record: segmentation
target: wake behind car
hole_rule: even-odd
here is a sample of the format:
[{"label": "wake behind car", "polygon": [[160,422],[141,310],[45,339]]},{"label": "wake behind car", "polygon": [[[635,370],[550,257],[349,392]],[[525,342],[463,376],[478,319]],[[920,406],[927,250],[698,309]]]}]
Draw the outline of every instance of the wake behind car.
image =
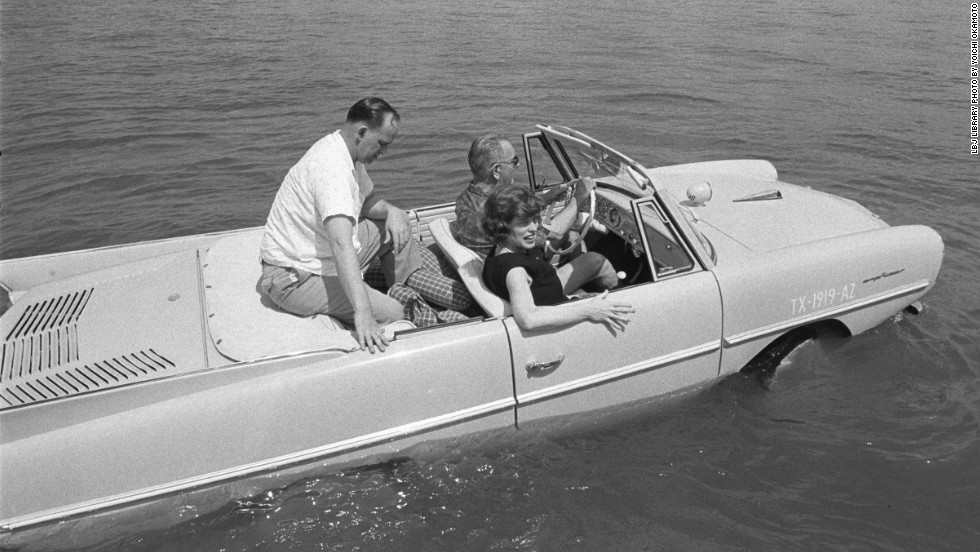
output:
[{"label": "wake behind car", "polygon": [[521,331],[506,302],[485,290],[480,259],[453,240],[446,227],[454,212],[452,203],[410,210],[415,236],[426,244],[439,244],[485,312],[465,321],[416,329],[404,321],[387,327],[392,343],[383,355],[359,350],[350,330],[328,316],[302,318],[280,311],[258,293],[260,227],[0,262],[0,279],[13,304],[0,320],[3,337],[0,389],[0,528],[7,536],[14,530],[313,462],[339,466],[393,457],[421,441],[485,431],[513,432],[530,421],[604,409],[701,386],[742,369],[755,358],[781,351],[792,337],[827,326],[858,335],[917,302],[936,282],[945,248],[939,234],[924,226],[892,227],[853,201],[779,181],[774,166],[762,160],[717,161],[648,168],[586,135],[562,126],[539,126],[523,139],[530,183],[536,190],[590,176],[597,184],[576,245],[605,254],[623,278],[611,296],[636,308],[626,332],[616,333],[601,324],[582,323],[555,331]]}]

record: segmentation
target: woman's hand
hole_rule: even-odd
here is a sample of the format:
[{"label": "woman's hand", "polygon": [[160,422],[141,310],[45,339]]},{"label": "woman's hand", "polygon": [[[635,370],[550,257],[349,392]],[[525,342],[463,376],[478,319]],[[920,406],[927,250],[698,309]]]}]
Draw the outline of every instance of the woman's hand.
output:
[{"label": "woman's hand", "polygon": [[586,304],[587,308],[586,315],[590,321],[603,323],[612,328],[624,331],[626,326],[629,322],[629,314],[636,312],[634,308],[628,304],[615,302],[607,300],[608,291],[604,291],[603,293],[588,299]]}]

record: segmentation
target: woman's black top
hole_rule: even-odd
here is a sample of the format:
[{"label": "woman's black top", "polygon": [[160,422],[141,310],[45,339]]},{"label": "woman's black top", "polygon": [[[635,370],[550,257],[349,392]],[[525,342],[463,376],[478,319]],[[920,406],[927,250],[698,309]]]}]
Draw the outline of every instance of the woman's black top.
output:
[{"label": "woman's black top", "polygon": [[506,300],[510,300],[509,291],[506,284],[507,273],[512,269],[519,267],[524,268],[531,277],[530,289],[536,306],[545,306],[558,304],[568,300],[563,291],[563,287],[555,269],[551,264],[544,260],[544,251],[540,248],[533,248],[522,254],[509,252],[498,255],[494,255],[495,249],[486,259],[483,270],[483,279],[490,291]]}]

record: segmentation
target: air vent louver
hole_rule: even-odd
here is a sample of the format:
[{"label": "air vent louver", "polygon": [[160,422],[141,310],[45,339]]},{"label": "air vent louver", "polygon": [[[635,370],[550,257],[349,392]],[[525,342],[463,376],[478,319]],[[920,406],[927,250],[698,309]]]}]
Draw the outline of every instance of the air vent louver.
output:
[{"label": "air vent louver", "polygon": [[78,360],[79,356],[77,332],[77,324],[91,296],[94,289],[89,289],[34,303],[26,308],[6,336],[2,348],[2,364],[0,364],[0,384],[5,380],[27,376],[43,370],[55,368]]},{"label": "air vent louver", "polygon": [[78,323],[93,293],[92,289],[68,294],[28,305],[6,335],[0,354],[0,409],[89,392],[154,377],[157,373],[176,367],[173,362],[151,348],[104,360],[82,364],[78,335]]},{"label": "air vent louver", "polygon": [[7,381],[0,389],[0,400],[4,406],[13,406],[68,396],[123,384],[145,378],[176,366],[173,362],[154,350],[150,349],[76,367],[70,367],[48,375],[40,374],[31,377],[15,376],[16,381]]},{"label": "air vent louver", "polygon": [[49,331],[56,328],[73,326],[77,322],[89,300],[94,289],[89,289],[84,291],[65,295],[30,305],[23,313],[4,340],[21,339],[28,336]]}]

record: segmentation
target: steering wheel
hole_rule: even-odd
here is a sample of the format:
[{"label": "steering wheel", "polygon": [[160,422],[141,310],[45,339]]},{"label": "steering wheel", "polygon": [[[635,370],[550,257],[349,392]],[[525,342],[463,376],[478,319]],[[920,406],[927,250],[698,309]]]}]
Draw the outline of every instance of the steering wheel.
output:
[{"label": "steering wheel", "polygon": [[545,249],[546,255],[551,256],[556,254],[560,256],[566,255],[579,247],[592,226],[592,222],[594,218],[596,209],[596,196],[594,187],[589,194],[589,208],[588,215],[577,238],[568,247],[561,249],[557,249],[552,246],[550,242],[545,242]]}]

